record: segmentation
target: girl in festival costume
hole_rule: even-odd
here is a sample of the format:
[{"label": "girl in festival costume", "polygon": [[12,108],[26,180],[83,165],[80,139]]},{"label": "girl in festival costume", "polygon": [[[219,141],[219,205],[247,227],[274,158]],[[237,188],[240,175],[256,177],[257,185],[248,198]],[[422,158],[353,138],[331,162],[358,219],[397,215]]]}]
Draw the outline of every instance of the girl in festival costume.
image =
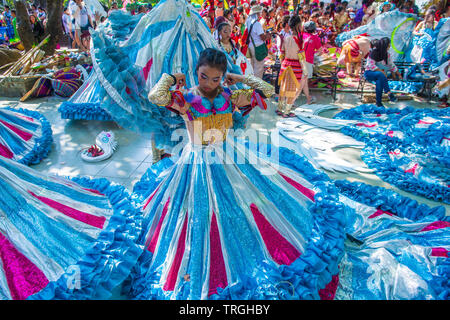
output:
[{"label": "girl in festival costume", "polygon": [[[336,287],[337,262],[342,253],[343,233],[342,207],[337,203],[333,187],[323,174],[312,168],[307,161],[284,148],[277,149],[269,144],[257,146],[235,138],[229,130],[233,125],[232,114],[240,107],[274,94],[274,88],[260,79],[250,75],[225,74],[227,61],[223,53],[214,49],[205,49],[200,56],[196,71],[200,85],[187,90],[171,90],[171,86],[185,84],[185,75],[180,73],[173,75],[165,74],[149,94],[149,99],[159,105],[181,114],[186,124],[190,141],[184,148],[177,162],[170,166],[171,159],[165,159],[151,167],[133,190],[142,204],[144,220],[144,231],[140,240],[146,249],[123,288],[134,299],[264,299],[272,298],[297,299],[318,299],[329,295]],[[228,85],[241,81],[253,89],[232,91],[219,83],[224,76]],[[333,279],[334,286],[326,286]]]},{"label": "girl in festival costume", "polygon": [[25,164],[37,164],[48,155],[53,140],[51,127],[47,119],[38,112],[22,109],[2,108],[0,111],[0,156]]},{"label": "girl in festival costume", "polygon": [[280,84],[280,96],[278,106],[277,114],[286,117],[292,117],[296,115],[291,112],[292,106],[303,91],[305,94],[307,99],[307,103],[311,102],[307,81],[308,77],[308,72],[305,64],[306,60],[303,48],[303,37],[301,33],[301,20],[298,16],[294,16],[289,19],[289,24],[292,34],[286,36],[283,40],[281,50],[282,54],[280,58],[282,61],[279,80]]},{"label": "girl in festival costume", "polygon": [[131,203],[129,194],[123,187],[111,184],[105,179],[91,180],[87,178],[75,178],[71,180],[46,175],[11,160],[0,157],[0,300],[7,299],[106,299],[110,297],[112,289],[119,285],[127,275],[143,250],[135,243],[140,232],[141,220],[139,212]]}]

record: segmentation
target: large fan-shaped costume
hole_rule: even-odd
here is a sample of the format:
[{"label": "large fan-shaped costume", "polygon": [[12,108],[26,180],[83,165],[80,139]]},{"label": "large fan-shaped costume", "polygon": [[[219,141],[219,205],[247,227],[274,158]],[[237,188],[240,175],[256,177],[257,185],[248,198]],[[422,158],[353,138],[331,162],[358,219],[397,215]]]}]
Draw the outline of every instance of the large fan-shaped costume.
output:
[{"label": "large fan-shaped costume", "polygon": [[112,289],[126,277],[142,251],[136,242],[140,229],[140,216],[129,200],[129,196],[122,186],[112,185],[105,179],[93,180],[86,178],[77,178],[73,181],[56,177],[49,177],[16,162],[0,157],[0,299],[104,299],[109,297]]},{"label": "large fan-shaped costume", "polygon": [[53,141],[51,127],[47,119],[38,112],[25,109],[2,108],[0,111],[0,156],[28,165],[38,163],[48,155]]}]

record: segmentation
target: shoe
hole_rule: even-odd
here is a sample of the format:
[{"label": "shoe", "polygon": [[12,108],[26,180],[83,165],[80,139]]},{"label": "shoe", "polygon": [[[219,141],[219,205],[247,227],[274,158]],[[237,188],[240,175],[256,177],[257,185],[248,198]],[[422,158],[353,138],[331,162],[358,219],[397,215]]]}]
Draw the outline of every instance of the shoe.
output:
[{"label": "shoe", "polygon": [[388,96],[390,101],[393,102],[397,102],[398,100],[398,99],[391,91]]},{"label": "shoe", "polygon": [[92,147],[82,150],[81,155],[82,160],[89,162],[97,162],[105,160],[111,157],[113,153],[117,147],[117,142],[115,139],[114,133],[109,131],[109,132],[102,131],[96,138],[96,144],[91,146]]},{"label": "shoe", "polygon": [[278,116],[282,116],[283,114],[281,111],[277,110],[275,112]]},{"label": "shoe", "polygon": [[384,108],[385,107],[381,102],[380,104],[376,104],[377,107],[383,107]]}]

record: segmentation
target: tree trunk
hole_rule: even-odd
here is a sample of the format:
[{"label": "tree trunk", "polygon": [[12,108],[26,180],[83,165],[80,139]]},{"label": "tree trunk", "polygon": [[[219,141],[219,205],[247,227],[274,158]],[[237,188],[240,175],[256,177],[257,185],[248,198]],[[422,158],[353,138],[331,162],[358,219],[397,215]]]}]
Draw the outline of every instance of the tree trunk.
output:
[{"label": "tree trunk", "polygon": [[28,13],[25,2],[24,0],[15,0],[14,5],[16,9],[16,21],[17,31],[24,47],[27,51],[31,49],[34,43],[34,37],[32,31]]},{"label": "tree trunk", "polygon": [[52,55],[55,50],[57,45],[63,34],[62,20],[63,8],[63,4],[64,0],[52,0],[47,3],[47,20],[45,36],[46,35],[50,34],[50,38],[48,42],[43,48],[47,56],[48,55]]}]

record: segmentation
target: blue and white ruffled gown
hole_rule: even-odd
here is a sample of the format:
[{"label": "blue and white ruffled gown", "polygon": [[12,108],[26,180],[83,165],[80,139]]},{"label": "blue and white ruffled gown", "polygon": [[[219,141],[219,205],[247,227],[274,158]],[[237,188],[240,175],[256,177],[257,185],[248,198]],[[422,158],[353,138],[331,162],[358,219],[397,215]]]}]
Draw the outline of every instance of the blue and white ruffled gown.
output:
[{"label": "blue and white ruffled gown", "polygon": [[[151,167],[133,190],[143,209],[143,232],[139,242],[145,249],[124,287],[129,297],[135,299],[313,299],[332,297],[337,286],[338,262],[343,255],[344,233],[343,206],[338,202],[337,191],[326,176],[312,167],[308,162],[286,149],[278,149],[266,144],[259,146],[245,141],[229,132],[225,143],[218,139],[208,145],[201,137],[198,143],[196,133],[192,135],[175,164],[169,159],[164,159]],[[190,106],[184,117],[188,126],[200,122],[222,135],[232,126],[230,122],[234,108],[229,99],[236,93],[225,89],[224,93],[218,95],[212,103],[196,94],[189,93],[184,95],[185,100]]]},{"label": "blue and white ruffled gown", "polygon": [[0,157],[0,300],[9,299],[108,299],[112,290],[123,281],[141,253],[143,248],[135,243],[140,232],[141,221],[139,211],[133,206],[128,193],[122,186],[110,184],[106,179],[73,178],[72,180],[45,175],[14,161]]}]

